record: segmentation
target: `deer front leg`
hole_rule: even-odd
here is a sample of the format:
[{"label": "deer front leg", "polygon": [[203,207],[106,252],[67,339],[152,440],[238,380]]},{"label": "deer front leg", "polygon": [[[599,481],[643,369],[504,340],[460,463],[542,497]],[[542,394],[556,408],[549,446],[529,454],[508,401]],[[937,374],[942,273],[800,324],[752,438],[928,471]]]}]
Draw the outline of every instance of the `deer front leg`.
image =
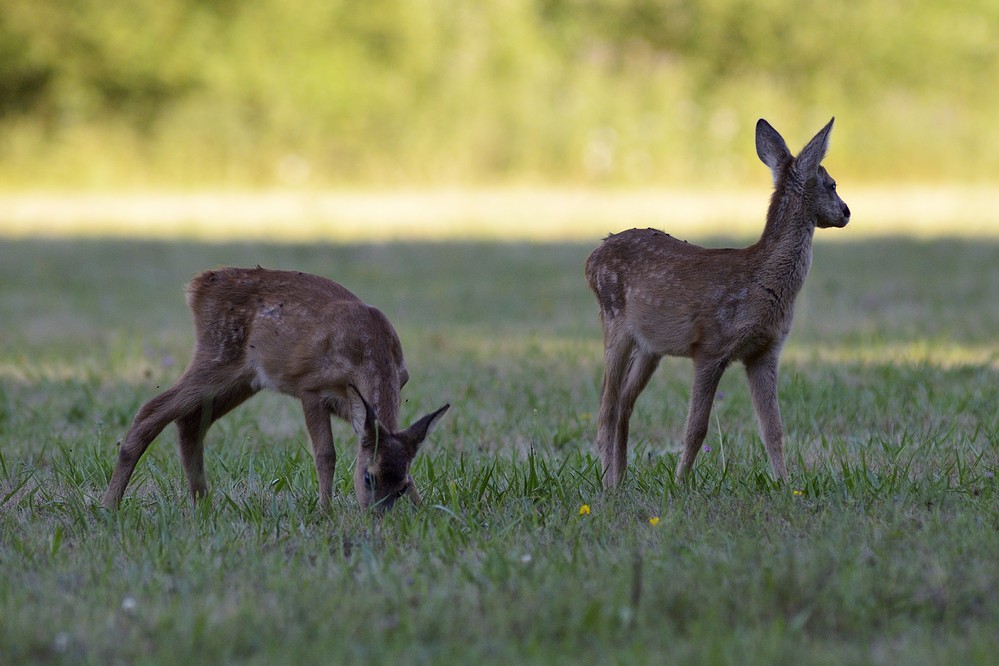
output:
[{"label": "deer front leg", "polygon": [[717,388],[727,363],[717,361],[699,362],[695,359],[695,370],[688,414],[685,427],[683,449],[676,473],[677,481],[684,481],[691,470],[708,430],[710,413]]},{"label": "deer front leg", "polygon": [[312,443],[319,487],[319,495],[320,505],[324,508],[329,506],[331,497],[336,458],[331,426],[331,412],[323,399],[313,394],[302,398],[306,424]]},{"label": "deer front leg", "polygon": [[750,391],[760,430],[768,455],[775,478],[786,481],[787,475],[782,445],[783,431],[778,399],[778,353],[770,353],[745,364]]}]

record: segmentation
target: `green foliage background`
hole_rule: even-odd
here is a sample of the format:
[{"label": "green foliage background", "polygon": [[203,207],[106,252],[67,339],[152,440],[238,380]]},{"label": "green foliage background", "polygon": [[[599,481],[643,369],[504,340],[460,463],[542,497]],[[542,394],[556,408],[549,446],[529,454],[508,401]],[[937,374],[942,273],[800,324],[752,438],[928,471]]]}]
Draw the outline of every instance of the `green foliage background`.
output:
[{"label": "green foliage background", "polygon": [[365,0],[132,0],[124,4],[97,0],[0,0],[0,187],[296,186],[518,183],[668,185],[714,182],[733,185],[756,173],[751,128],[760,115],[769,118],[797,149],[832,115],[838,116],[834,164],[838,174],[871,181],[991,181],[999,171],[999,129],[994,121],[999,75],[999,5],[991,0],[893,0],[814,3],[791,0]]}]

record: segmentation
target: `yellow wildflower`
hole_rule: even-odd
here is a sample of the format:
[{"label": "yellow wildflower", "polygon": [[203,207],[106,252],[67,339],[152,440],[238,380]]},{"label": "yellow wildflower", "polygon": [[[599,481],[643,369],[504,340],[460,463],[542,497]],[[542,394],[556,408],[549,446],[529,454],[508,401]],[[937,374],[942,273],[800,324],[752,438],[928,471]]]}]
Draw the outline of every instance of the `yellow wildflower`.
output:
[{"label": "yellow wildflower", "polygon": [[649,518],[649,521],[650,525],[655,526],[659,525],[660,519],[658,516],[653,516]]},{"label": "yellow wildflower", "polygon": [[583,516],[586,515],[590,515],[591,512],[590,507],[588,504],[582,504],[579,510],[579,515]]}]

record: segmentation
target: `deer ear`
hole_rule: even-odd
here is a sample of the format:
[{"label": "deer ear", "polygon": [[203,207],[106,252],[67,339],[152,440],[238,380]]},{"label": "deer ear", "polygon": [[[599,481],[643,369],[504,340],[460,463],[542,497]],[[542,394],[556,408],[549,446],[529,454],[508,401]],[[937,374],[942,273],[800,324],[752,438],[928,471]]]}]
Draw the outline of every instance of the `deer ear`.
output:
[{"label": "deer ear", "polygon": [[756,128],[756,145],[757,153],[762,162],[768,166],[771,170],[775,184],[781,168],[792,156],[783,138],[767,121],[761,118],[758,122]]},{"label": "deer ear", "polygon": [[802,150],[797,159],[796,168],[801,176],[806,179],[817,172],[819,166],[825,156],[829,146],[829,137],[834,121],[834,117],[823,129],[819,131],[807,145]]},{"label": "deer ear", "polygon": [[411,455],[415,455],[430,430],[449,408],[450,404],[446,404],[437,410],[421,418],[404,431],[398,434],[398,438],[402,441]]},{"label": "deer ear", "polygon": [[377,427],[377,418],[374,411],[357,388],[352,384],[348,386],[348,398],[350,406],[351,424],[356,434],[363,440],[364,433]]}]

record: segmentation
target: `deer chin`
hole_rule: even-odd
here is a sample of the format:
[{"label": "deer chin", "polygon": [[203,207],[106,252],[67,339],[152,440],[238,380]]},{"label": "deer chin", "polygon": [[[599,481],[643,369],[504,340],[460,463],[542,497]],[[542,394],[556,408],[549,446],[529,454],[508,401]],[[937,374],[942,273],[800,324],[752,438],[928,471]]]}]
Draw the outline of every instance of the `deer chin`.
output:
[{"label": "deer chin", "polygon": [[844,217],[839,220],[835,221],[817,221],[816,227],[821,229],[830,228],[843,228],[847,226],[850,221],[850,217]]}]

